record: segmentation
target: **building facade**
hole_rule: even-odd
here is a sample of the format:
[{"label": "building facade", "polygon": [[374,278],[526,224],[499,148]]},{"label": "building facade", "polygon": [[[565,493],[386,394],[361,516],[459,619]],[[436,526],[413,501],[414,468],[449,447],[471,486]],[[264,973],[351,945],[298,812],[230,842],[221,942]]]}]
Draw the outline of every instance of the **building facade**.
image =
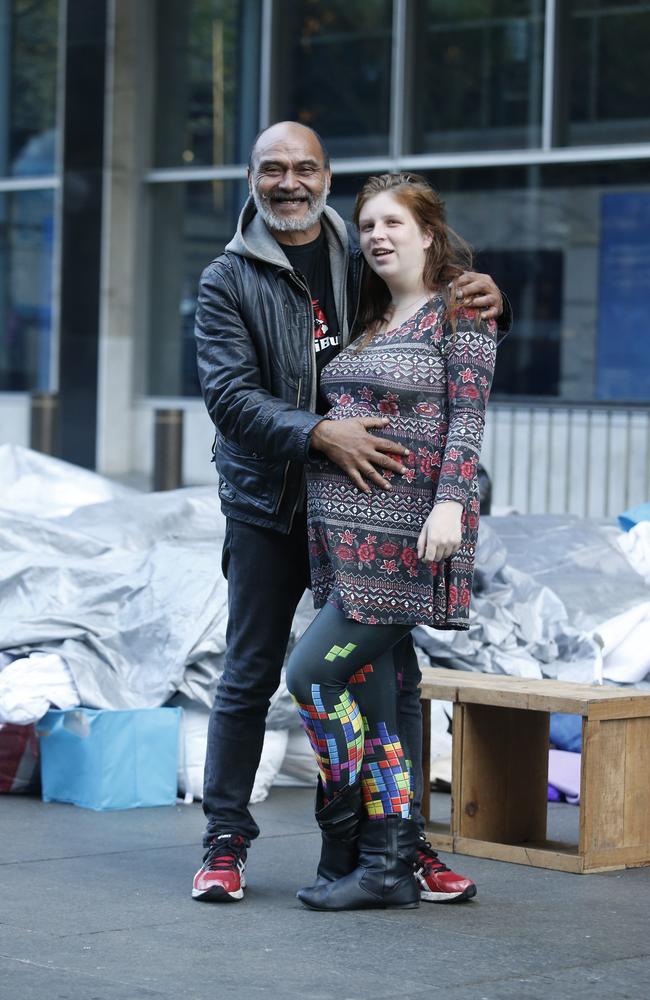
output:
[{"label": "building facade", "polygon": [[165,405],[184,410],[184,481],[209,483],[212,430],[198,393],[192,332],[197,276],[230,238],[247,191],[246,160],[255,133],[274,120],[295,119],[317,128],[331,151],[334,178],[330,204],[349,217],[355,193],[368,174],[402,168],[421,172],[442,192],[451,224],[477,248],[477,269],[489,271],[513,302],[516,329],[500,351],[484,451],[497,502],[526,510],[609,515],[650,495],[650,341],[644,321],[650,271],[650,2],[641,0],[142,0],[0,0],[0,442],[28,443],[31,394],[56,392],[59,403],[59,455],[110,475],[151,474],[154,410]]}]

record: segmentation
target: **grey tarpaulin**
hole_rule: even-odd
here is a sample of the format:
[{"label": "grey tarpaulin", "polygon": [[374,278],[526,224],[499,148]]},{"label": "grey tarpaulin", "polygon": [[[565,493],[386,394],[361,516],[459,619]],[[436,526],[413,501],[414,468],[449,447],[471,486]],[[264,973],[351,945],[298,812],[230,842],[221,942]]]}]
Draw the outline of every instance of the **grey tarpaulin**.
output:
[{"label": "grey tarpaulin", "polygon": [[[214,487],[194,488],[155,494],[138,494],[85,471],[20,449],[0,449],[0,665],[34,650],[58,653],[69,666],[83,704],[92,707],[142,707],[163,704],[176,690],[209,706],[221,669],[225,645],[226,585],[219,570],[224,524]],[[571,518],[514,517],[483,519],[477,561],[476,587],[470,632],[445,633],[423,628],[416,630],[416,642],[440,665],[534,676],[545,675],[591,680],[599,649],[587,631],[600,621],[648,597],[648,590],[614,545],[610,528]],[[279,726],[295,718],[286,694],[274,701],[270,723]],[[300,634],[314,613],[306,598],[294,623],[294,636]],[[82,506],[75,508],[75,482]]]},{"label": "grey tarpaulin", "polygon": [[416,630],[416,641],[438,665],[532,677],[548,676],[577,681],[592,681],[598,674],[600,646],[588,634],[602,622],[648,599],[649,592],[641,577],[633,571],[616,544],[617,529],[612,525],[565,515],[512,515],[501,518],[482,518],[481,525],[469,632],[444,634],[424,627]]}]

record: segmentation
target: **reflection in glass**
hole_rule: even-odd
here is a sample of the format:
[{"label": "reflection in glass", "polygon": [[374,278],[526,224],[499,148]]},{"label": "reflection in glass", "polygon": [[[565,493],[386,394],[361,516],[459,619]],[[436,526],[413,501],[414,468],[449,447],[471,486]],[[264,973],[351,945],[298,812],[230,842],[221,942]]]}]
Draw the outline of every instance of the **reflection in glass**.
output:
[{"label": "reflection in glass", "polygon": [[181,184],[158,184],[151,187],[153,218],[151,247],[150,318],[149,357],[147,367],[147,393],[154,395],[191,396],[200,394],[196,366],[196,357],[193,330],[198,282],[202,271],[210,261],[220,254],[235,232],[239,214],[248,194],[246,181],[236,181]]},{"label": "reflection in glass", "polygon": [[58,0],[4,0],[0,5],[0,175],[34,176],[54,173],[54,134],[56,107],[57,78]]},{"label": "reflection in glass", "polygon": [[388,0],[293,0],[276,5],[278,50],[275,68],[277,91],[274,118],[297,120],[316,129],[323,137],[331,154],[338,157],[381,154],[388,152],[391,70],[392,3]]},{"label": "reflection in glass", "polygon": [[[497,396],[543,396],[577,400],[596,399],[626,401],[650,399],[650,341],[645,332],[646,297],[650,281],[650,187],[645,163],[623,163],[518,167],[475,170],[446,170],[427,175],[444,197],[449,221],[477,250],[476,270],[489,272],[511,300],[515,319],[514,329],[500,349],[493,392]],[[365,177],[334,177],[332,204],[344,217],[350,218],[354,197]]]},{"label": "reflection in glass", "polygon": [[568,118],[565,135],[561,124],[559,139],[575,145],[621,142],[646,142],[650,140],[650,5],[647,0],[571,0],[557,7],[561,17],[560,28],[567,43],[563,46],[559,82],[567,101],[560,113]]},{"label": "reflection in glass", "polygon": [[45,390],[49,388],[50,357],[52,327],[51,299],[52,289],[53,195],[51,191],[31,191],[0,195],[0,391],[12,390],[25,391],[35,389]]},{"label": "reflection in glass", "polygon": [[260,19],[261,0],[159,0],[155,6],[157,22],[155,113],[155,167],[223,164],[247,161],[249,147],[257,132],[258,118]]},{"label": "reflection in glass", "polygon": [[541,144],[542,77],[544,26],[544,5],[538,0],[476,0],[460,3],[455,0],[415,0],[411,9],[414,14],[413,34],[415,54],[415,68],[412,79],[412,152],[430,152],[532,147]]}]

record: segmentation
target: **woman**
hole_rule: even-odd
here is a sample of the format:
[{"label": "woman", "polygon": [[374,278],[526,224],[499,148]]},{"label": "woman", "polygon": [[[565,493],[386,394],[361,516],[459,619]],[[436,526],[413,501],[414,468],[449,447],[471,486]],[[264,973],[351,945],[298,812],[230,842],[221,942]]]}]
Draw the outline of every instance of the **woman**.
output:
[{"label": "woman", "polygon": [[357,198],[355,213],[365,262],[360,313],[362,335],[323,370],[321,385],[332,407],[326,419],[383,416],[389,421],[378,433],[395,438],[406,450],[402,476],[382,471],[390,489],[365,484],[363,492],[335,465],[323,459],[308,474],[308,515],[312,584],[315,606],[322,609],[291,654],[286,678],[316,755],[320,771],[318,821],[324,834],[318,884],[297,894],[310,908],[332,910],[380,906],[416,907],[420,899],[412,868],[418,832],[410,817],[411,782],[407,752],[397,733],[398,666],[392,657],[395,646],[417,623],[445,629],[467,629],[479,509],[477,471],[485,409],[492,377],[496,350],[494,327],[456,303],[454,279],[472,263],[469,248],[447,227],[441,200],[425,180],[413,174],[387,174],[369,179]]}]

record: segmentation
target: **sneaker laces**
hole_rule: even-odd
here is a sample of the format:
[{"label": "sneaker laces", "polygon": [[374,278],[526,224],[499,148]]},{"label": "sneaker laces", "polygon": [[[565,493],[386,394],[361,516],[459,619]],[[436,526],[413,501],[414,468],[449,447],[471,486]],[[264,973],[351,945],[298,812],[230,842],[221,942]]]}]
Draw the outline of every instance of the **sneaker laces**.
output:
[{"label": "sneaker laces", "polygon": [[425,875],[434,871],[440,873],[451,871],[440,859],[437,853],[428,841],[423,839],[418,842],[417,850],[418,862],[422,865],[422,869]]},{"label": "sneaker laces", "polygon": [[246,846],[243,837],[237,835],[228,839],[216,837],[212,840],[203,858],[204,868],[210,871],[229,870],[234,868],[240,860],[246,861]]}]

